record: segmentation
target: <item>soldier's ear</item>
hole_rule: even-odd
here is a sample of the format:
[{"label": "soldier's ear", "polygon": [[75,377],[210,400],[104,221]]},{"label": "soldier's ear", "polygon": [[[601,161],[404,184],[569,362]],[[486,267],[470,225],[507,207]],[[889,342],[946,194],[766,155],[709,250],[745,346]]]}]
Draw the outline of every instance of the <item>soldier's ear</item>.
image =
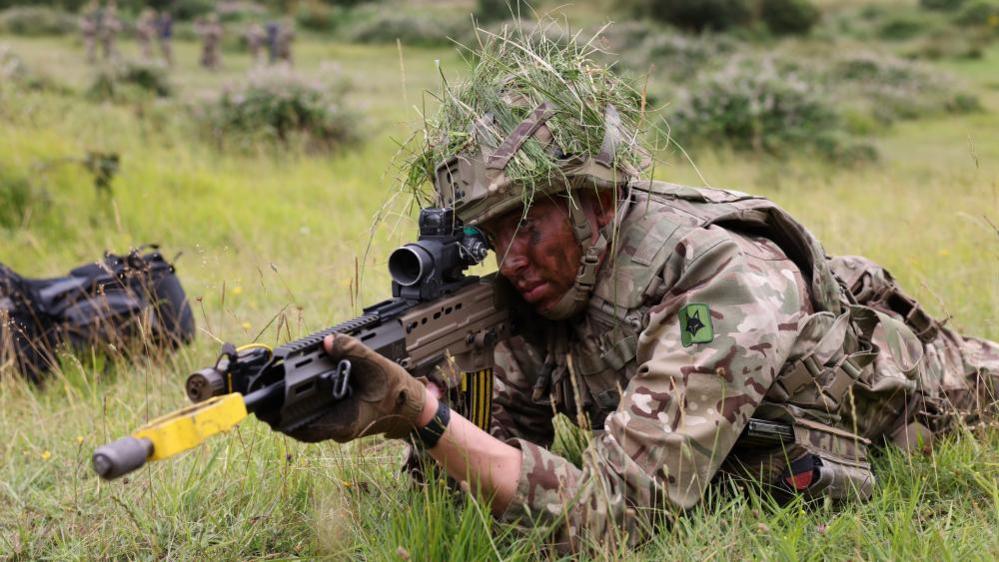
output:
[{"label": "soldier's ear", "polygon": [[594,205],[594,212],[597,222],[598,228],[602,228],[612,221],[616,211],[615,205],[616,201],[613,190],[605,189],[592,194]]}]

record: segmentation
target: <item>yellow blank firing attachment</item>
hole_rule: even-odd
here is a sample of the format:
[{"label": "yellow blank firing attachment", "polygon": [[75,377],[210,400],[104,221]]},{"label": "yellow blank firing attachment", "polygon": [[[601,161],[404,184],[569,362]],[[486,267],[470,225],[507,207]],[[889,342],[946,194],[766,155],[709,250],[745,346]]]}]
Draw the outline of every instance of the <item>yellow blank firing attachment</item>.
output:
[{"label": "yellow blank firing attachment", "polygon": [[131,435],[96,449],[92,457],[94,471],[103,478],[108,480],[116,478],[140,468],[148,460],[160,460],[168,458],[199,445],[209,437],[230,429],[248,416],[243,397],[240,393],[231,393],[189,406],[149,422]]}]

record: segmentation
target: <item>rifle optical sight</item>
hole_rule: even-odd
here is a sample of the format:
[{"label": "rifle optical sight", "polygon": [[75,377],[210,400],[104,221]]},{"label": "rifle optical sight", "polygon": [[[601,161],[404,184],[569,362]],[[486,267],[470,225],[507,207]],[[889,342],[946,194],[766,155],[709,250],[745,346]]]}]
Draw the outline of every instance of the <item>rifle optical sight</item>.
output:
[{"label": "rifle optical sight", "polygon": [[392,252],[389,258],[388,265],[390,275],[395,282],[402,286],[407,287],[413,286],[423,279],[426,273],[432,270],[434,263],[433,256],[421,245],[414,243],[399,248]]},{"label": "rifle optical sight", "polygon": [[474,228],[466,227],[455,217],[452,209],[429,208],[420,210],[420,235],[416,242],[407,244],[393,251],[388,260],[388,269],[393,281],[393,296],[414,300],[429,300],[436,297],[441,289],[449,284],[462,279],[464,270],[481,262],[488,253],[488,244],[481,232]]}]

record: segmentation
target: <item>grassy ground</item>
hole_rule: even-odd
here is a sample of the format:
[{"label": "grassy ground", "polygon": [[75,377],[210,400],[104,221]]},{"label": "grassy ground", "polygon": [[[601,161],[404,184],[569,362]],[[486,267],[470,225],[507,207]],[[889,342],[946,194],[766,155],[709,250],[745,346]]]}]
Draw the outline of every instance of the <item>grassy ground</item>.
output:
[{"label": "grassy ground", "polygon": [[[452,78],[459,69],[451,51],[404,49],[402,65],[396,47],[355,47],[306,39],[298,43],[298,68],[313,73],[323,60],[337,64],[356,87],[350,100],[367,114],[367,141],[333,157],[282,150],[250,155],[218,153],[194,135],[175,104],[97,105],[68,94],[0,94],[0,170],[26,174],[45,199],[0,236],[0,259],[27,276],[57,275],[110,249],[159,241],[169,255],[182,251],[177,270],[196,306],[200,332],[197,344],[171,357],[101,368],[99,360],[67,358],[62,372],[40,391],[8,378],[0,381],[0,559],[170,558],[174,559],[343,558],[438,560],[545,558],[538,537],[491,524],[486,507],[470,496],[454,498],[439,486],[415,488],[394,472],[401,448],[390,442],[306,446],[275,435],[253,420],[178,460],[155,464],[123,482],[100,483],[87,466],[92,448],[184,403],[182,384],[187,374],[214,359],[218,342],[251,340],[275,317],[284,316],[292,337],[329,325],[388,293],[383,257],[395,244],[413,235],[413,223],[403,216],[377,231],[360,286],[355,286],[355,263],[363,258],[372,219],[396,181],[387,164],[423,102],[422,90],[438,83],[437,60]],[[766,194],[811,226],[832,253],[862,253],[884,264],[934,312],[967,332],[999,339],[999,134],[999,91],[995,82],[999,48],[977,61],[944,64],[973,85],[989,112],[902,124],[876,139],[884,157],[879,163],[851,170],[803,159],[775,161],[717,151],[692,155],[708,183]],[[616,553],[623,559],[995,559],[999,552],[999,433],[949,438],[931,457],[910,459],[889,453],[878,460],[879,491],[871,503],[838,508],[774,507],[754,496],[717,490],[713,497],[637,553]],[[90,74],[73,40],[0,38],[28,62],[74,88],[84,87]],[[195,45],[179,44],[175,77],[181,100],[194,100],[242,74],[250,61],[227,52],[225,71],[209,74],[195,67]],[[72,165],[45,165],[95,149],[120,151],[124,163],[110,203],[96,196],[87,176]],[[673,154],[656,175],[682,183],[702,184],[694,167]],[[265,342],[279,339],[272,326],[261,337]]]}]

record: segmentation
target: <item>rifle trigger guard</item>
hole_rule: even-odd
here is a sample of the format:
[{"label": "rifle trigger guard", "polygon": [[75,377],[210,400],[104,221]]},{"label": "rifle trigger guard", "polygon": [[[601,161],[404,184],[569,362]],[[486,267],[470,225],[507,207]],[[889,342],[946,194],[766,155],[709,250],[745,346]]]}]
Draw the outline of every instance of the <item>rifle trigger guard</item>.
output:
[{"label": "rifle trigger guard", "polygon": [[349,382],[352,366],[349,360],[345,359],[341,359],[338,364],[336,372],[334,376],[332,395],[335,400],[340,400],[350,395],[351,390],[349,387]]}]

